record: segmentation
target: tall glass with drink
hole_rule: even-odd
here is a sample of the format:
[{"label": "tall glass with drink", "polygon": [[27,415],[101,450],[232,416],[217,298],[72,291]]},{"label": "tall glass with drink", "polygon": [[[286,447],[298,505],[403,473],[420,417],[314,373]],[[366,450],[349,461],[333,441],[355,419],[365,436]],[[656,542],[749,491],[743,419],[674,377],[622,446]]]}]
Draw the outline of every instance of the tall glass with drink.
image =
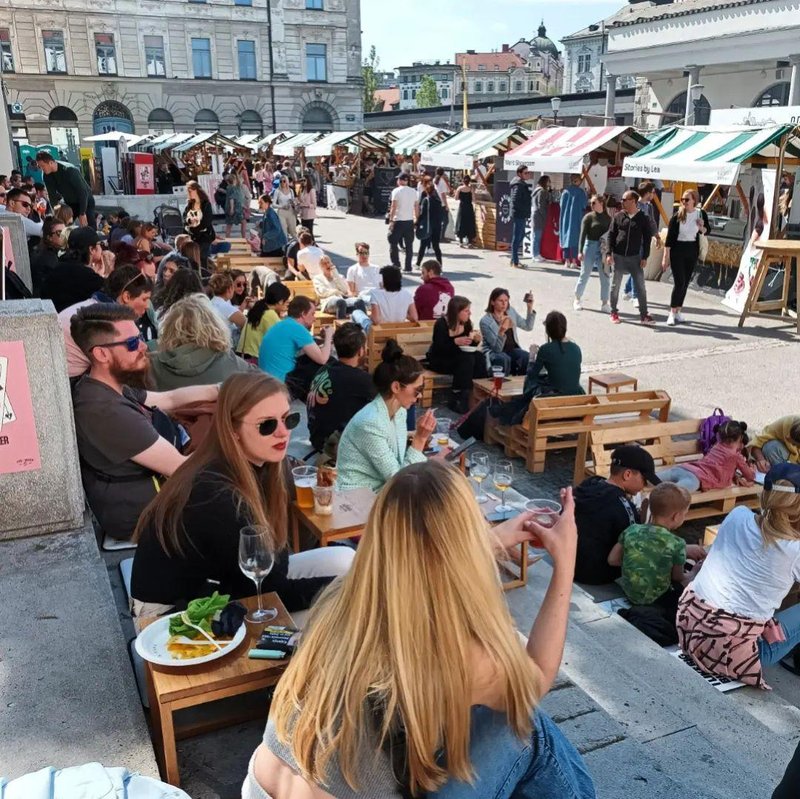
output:
[{"label": "tall glass with drink", "polygon": [[[533,499],[526,502],[525,509],[534,514],[531,520],[541,526],[549,529],[553,527],[557,522],[562,511],[562,505],[555,501],[544,499]],[[544,557],[546,551],[539,540],[534,537],[529,546],[529,563],[534,562]]]},{"label": "tall glass with drink", "polygon": [[445,418],[437,418],[437,443],[439,447],[445,447],[449,446],[450,440],[450,420]]},{"label": "tall glass with drink", "polygon": [[499,365],[493,365],[492,367],[493,387],[496,394],[498,394],[502,388],[504,376],[504,368]]},{"label": "tall glass with drink", "polygon": [[317,468],[309,466],[302,466],[292,469],[292,474],[296,491],[296,499],[298,507],[303,508],[314,508],[314,501],[312,487],[317,484]]},{"label": "tall glass with drink", "polygon": [[511,487],[513,480],[513,463],[509,460],[498,460],[495,465],[493,476],[494,487],[501,492],[501,503],[496,506],[495,511],[504,514],[514,510],[511,506],[505,503],[505,492]]},{"label": "tall glass with drink", "polygon": [[488,496],[482,491],[481,486],[482,482],[489,476],[489,459],[487,453],[476,453],[471,456],[470,463],[470,477],[478,484],[478,492],[476,496],[476,500],[480,505],[488,501]]}]

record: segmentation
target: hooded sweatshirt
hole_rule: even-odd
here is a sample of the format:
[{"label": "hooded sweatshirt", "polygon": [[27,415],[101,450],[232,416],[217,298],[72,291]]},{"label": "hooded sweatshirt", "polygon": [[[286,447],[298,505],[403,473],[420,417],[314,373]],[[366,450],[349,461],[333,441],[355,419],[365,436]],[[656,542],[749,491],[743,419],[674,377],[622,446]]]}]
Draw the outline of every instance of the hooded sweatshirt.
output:
[{"label": "hooded sweatshirt", "polygon": [[236,356],[232,351],[220,352],[198,347],[192,344],[184,344],[171,351],[153,353],[151,357],[151,373],[157,391],[165,391],[187,386],[214,384],[224,381],[230,375],[239,372],[250,371],[252,367],[243,360]]},{"label": "hooded sweatshirt", "polygon": [[612,582],[620,576],[620,568],[609,566],[607,559],[613,546],[617,543],[620,535],[628,526],[639,523],[639,515],[635,506],[622,489],[599,476],[593,476],[584,481],[575,490],[575,513],[578,535],[575,582],[597,585]]},{"label": "hooded sweatshirt", "polygon": [[454,288],[450,281],[440,276],[436,276],[418,286],[414,296],[414,302],[420,320],[431,320],[438,319],[446,313],[448,302],[454,295]]},{"label": "hooded sweatshirt", "polygon": [[529,183],[518,176],[510,182],[510,201],[512,217],[515,219],[527,219],[531,216],[532,198],[532,191]]}]

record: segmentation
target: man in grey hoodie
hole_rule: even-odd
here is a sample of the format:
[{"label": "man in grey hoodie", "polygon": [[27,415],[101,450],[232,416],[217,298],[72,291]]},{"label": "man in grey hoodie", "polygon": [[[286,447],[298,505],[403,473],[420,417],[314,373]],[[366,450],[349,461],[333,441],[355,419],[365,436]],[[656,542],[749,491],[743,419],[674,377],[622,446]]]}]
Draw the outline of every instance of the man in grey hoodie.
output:
[{"label": "man in grey hoodie", "polygon": [[547,217],[548,208],[552,199],[549,175],[542,175],[537,182],[537,186],[532,195],[532,226],[533,236],[532,253],[534,262],[542,262],[546,260],[541,255],[541,245]]}]

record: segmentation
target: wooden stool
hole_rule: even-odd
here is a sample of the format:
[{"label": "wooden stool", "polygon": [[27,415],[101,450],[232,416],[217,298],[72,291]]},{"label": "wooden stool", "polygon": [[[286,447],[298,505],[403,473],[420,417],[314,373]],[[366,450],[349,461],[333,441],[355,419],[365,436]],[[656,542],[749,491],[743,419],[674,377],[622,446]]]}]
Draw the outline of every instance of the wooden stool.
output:
[{"label": "wooden stool", "polygon": [[638,391],[638,379],[622,373],[606,373],[602,374],[590,375],[588,379],[588,394],[593,393],[593,386],[596,385],[604,389],[606,393],[617,392],[622,388],[626,386],[631,386],[633,391]]}]

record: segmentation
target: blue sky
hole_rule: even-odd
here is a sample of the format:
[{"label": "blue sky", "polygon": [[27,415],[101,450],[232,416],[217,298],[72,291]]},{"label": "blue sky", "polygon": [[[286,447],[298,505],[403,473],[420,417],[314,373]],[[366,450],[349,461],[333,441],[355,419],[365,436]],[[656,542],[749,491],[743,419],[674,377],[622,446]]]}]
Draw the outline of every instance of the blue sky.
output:
[{"label": "blue sky", "polygon": [[512,44],[520,39],[534,37],[542,18],[547,29],[547,35],[562,49],[559,39],[611,14],[625,5],[625,0],[552,0],[545,2],[530,0],[361,0],[363,54],[367,55],[372,44],[376,47],[382,69],[387,70],[416,61],[437,60],[452,61],[455,52],[471,49],[488,51],[501,48],[502,43]]}]

